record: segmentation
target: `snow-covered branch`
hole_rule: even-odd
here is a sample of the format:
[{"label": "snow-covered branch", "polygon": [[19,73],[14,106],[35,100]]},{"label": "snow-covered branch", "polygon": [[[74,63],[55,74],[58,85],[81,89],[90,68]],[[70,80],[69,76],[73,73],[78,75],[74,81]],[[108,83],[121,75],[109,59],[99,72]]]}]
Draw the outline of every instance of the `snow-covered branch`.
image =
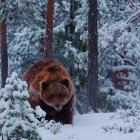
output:
[{"label": "snow-covered branch", "polygon": [[133,14],[128,18],[127,23],[131,23],[137,21],[135,20],[140,20],[140,10],[139,10]]},{"label": "snow-covered branch", "polygon": [[135,4],[132,0],[128,0],[129,4],[131,4],[134,8],[135,6],[136,10],[140,9],[140,4]]}]

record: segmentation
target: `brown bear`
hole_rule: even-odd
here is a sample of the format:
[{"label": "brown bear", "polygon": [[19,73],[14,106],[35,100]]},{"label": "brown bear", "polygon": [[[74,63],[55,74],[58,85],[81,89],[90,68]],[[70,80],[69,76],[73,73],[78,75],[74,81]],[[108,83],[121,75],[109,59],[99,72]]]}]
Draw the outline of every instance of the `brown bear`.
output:
[{"label": "brown bear", "polygon": [[26,81],[29,86],[28,91],[30,95],[29,102],[30,103],[32,108],[34,108],[39,105],[46,113],[46,119],[49,120],[53,119],[57,122],[59,122],[59,121],[64,124],[72,124],[73,120],[74,111],[75,105],[75,96],[74,87],[71,79],[69,75],[63,65],[56,60],[50,59],[44,59],[37,62],[27,70],[23,76],[22,80]]}]

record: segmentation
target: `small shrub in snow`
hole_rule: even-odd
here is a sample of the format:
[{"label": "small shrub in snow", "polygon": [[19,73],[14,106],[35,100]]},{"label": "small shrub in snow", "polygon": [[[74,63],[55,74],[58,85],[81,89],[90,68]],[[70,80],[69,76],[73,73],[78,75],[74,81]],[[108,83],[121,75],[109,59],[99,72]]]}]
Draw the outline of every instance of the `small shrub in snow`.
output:
[{"label": "small shrub in snow", "polygon": [[118,90],[116,90],[116,94],[115,95],[111,97],[111,100],[113,104],[115,107],[115,108],[120,109],[126,109],[124,110],[134,108],[139,108],[140,110],[140,100],[139,102],[140,96],[139,91],[136,91],[132,93],[133,92],[126,92],[128,93]]},{"label": "small shrub in snow", "polygon": [[111,132],[111,133],[115,131],[121,132],[124,133],[131,133],[135,131],[138,131],[140,128],[140,110],[138,110],[134,108],[132,109],[128,109],[124,111],[120,111],[113,116],[112,115],[111,120],[112,120],[114,121],[114,119],[116,123],[112,124],[102,127],[105,132]]},{"label": "small shrub in snow", "polygon": [[111,99],[114,94],[114,89],[115,91],[114,87],[110,86],[111,87],[101,87],[100,89],[99,96],[99,100],[100,110],[103,112],[111,112],[115,111],[115,106],[114,106],[112,101],[111,100]]},{"label": "small shrub in snow", "polygon": [[27,98],[29,98],[29,95],[27,89],[27,85],[25,81],[21,81],[16,73],[12,73],[12,76],[9,78],[7,78],[5,88],[1,89],[0,94],[0,134],[4,136],[11,140],[18,140],[22,139],[35,140],[41,140],[41,138],[37,130],[37,129],[39,122],[36,118],[39,118],[45,115],[45,114],[41,109],[40,107],[37,107],[36,110],[35,110],[31,108],[29,102],[28,104]]},{"label": "small shrub in snow", "polygon": [[59,121],[57,124],[54,120],[50,120],[46,125],[46,128],[52,132],[54,134],[58,134],[56,133],[60,132],[60,130],[62,126],[62,125]]},{"label": "small shrub in snow", "polygon": [[114,124],[110,126],[108,125],[104,127],[101,128],[106,132],[111,132],[112,134],[115,130],[116,131],[124,133],[131,133],[135,131],[135,127],[133,126],[119,126],[118,124],[114,123]]}]

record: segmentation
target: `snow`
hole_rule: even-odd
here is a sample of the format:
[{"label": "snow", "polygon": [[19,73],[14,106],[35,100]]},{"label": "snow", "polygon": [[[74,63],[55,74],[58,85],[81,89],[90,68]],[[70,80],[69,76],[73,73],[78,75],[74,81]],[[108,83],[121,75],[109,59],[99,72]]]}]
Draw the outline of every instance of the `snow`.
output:
[{"label": "snow", "polygon": [[46,113],[39,107],[41,106],[37,106],[35,109],[37,114],[39,117],[39,118],[44,117],[45,117]]},{"label": "snow", "polygon": [[120,71],[126,69],[135,71],[135,67],[133,66],[125,65],[121,65],[123,66],[113,66],[112,65],[111,70],[115,72],[116,71]]},{"label": "snow", "polygon": [[73,125],[62,125],[61,131],[56,134],[53,134],[50,130],[43,128],[39,128],[39,131],[42,136],[43,140],[49,139],[50,140],[104,140],[102,139],[107,140],[137,140],[140,138],[140,134],[139,131],[138,131],[131,133],[124,133],[115,131],[113,132],[105,132],[103,128],[103,127],[108,125],[112,125],[115,123],[119,125],[123,125],[123,122],[119,119],[117,118],[111,119],[112,116],[116,114],[117,113],[89,113],[91,114],[77,115],[75,116]]},{"label": "snow", "polygon": [[57,26],[53,29],[54,33],[57,33],[63,31],[64,33],[65,29],[65,25],[64,24],[66,23],[62,22],[61,24]]}]

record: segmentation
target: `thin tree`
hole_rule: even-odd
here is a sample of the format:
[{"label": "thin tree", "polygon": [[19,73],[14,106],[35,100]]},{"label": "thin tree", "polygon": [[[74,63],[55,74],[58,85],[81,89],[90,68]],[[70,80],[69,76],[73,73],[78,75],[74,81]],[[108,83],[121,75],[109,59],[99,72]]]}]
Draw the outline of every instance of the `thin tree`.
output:
[{"label": "thin tree", "polygon": [[[66,37],[68,35],[69,36],[69,40],[72,42],[74,42],[74,32],[75,28],[74,23],[74,12],[75,14],[74,4],[75,4],[74,0],[70,0],[70,8],[69,19],[69,23],[67,28],[66,29],[66,35],[67,33]],[[69,70],[70,76],[73,76],[74,75],[73,71],[74,73],[73,69],[74,71],[73,66],[69,66]]]},{"label": "thin tree", "polygon": [[54,0],[48,0],[48,2],[47,11],[45,16],[47,24],[46,25],[46,32],[47,40],[45,42],[45,48],[46,56],[44,57],[51,58],[52,56],[52,49],[53,35],[53,21],[54,17],[53,19],[54,13]]},{"label": "thin tree", "polygon": [[[1,20],[0,23],[0,41],[1,55],[1,80],[2,84],[1,82],[1,87],[4,87],[6,79],[8,75],[8,60],[7,45],[7,38],[6,31],[7,33],[6,28],[6,20],[5,18]],[[5,2],[5,0],[1,0],[1,4],[3,2]]]},{"label": "thin tree", "polygon": [[97,112],[97,108],[98,86],[98,39],[97,22],[97,16],[98,12],[97,7],[97,0],[88,0],[89,4],[88,21],[88,34],[89,32],[88,41],[88,67],[87,84],[87,88],[88,102],[90,107],[96,112]]}]

